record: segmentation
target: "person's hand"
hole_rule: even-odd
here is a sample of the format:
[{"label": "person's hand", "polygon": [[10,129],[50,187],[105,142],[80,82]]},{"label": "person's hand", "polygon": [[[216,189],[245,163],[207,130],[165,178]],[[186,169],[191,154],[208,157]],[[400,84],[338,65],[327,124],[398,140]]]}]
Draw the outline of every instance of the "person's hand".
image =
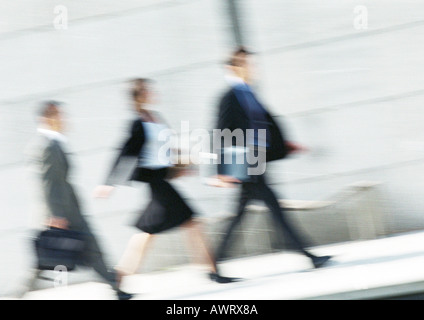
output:
[{"label": "person's hand", "polygon": [[106,185],[103,185],[96,187],[93,193],[93,196],[96,198],[108,198],[114,189],[114,187],[112,186]]},{"label": "person's hand", "polygon": [[286,146],[290,149],[290,153],[295,153],[306,152],[310,150],[308,148],[297,143],[292,142],[290,141],[286,141]]},{"label": "person's hand", "polygon": [[48,227],[60,229],[68,229],[69,225],[69,223],[67,219],[58,217],[51,217],[47,222],[46,224]]},{"label": "person's hand", "polygon": [[173,173],[172,176],[173,179],[182,178],[180,177],[188,176],[190,171],[189,171],[188,167],[182,166],[176,166],[178,167],[174,167],[171,169]]},{"label": "person's hand", "polygon": [[233,177],[225,175],[218,175],[208,179],[207,184],[211,186],[223,188],[233,188],[237,183],[241,183],[241,181]]}]

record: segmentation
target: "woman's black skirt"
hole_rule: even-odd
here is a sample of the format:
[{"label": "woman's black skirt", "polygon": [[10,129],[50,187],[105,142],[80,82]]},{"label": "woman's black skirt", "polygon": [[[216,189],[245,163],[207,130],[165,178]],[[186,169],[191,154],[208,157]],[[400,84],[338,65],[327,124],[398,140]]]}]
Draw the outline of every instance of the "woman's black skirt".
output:
[{"label": "woman's black skirt", "polygon": [[165,179],[167,175],[167,169],[165,168],[156,170],[141,168],[137,168],[132,176],[132,180],[145,182],[149,183],[151,189],[152,199],[145,209],[142,211],[140,216],[136,223],[137,228],[149,234],[156,234],[179,226],[191,219],[194,213],[190,207],[185,202],[174,188]]}]

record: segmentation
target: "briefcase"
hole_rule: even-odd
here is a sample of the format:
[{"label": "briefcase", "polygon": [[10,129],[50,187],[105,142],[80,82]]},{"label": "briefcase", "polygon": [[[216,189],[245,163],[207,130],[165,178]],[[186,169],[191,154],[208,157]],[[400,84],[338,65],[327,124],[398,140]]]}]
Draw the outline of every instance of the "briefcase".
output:
[{"label": "briefcase", "polygon": [[39,233],[35,240],[35,248],[37,257],[38,267],[39,270],[53,270],[58,266],[64,266],[69,271],[75,269],[76,265],[82,263],[82,253],[84,252],[85,244],[85,238],[83,233],[69,230],[54,228],[49,228],[51,229],[44,230]]},{"label": "briefcase", "polygon": [[221,162],[219,166],[219,173],[223,175],[230,176],[237,179],[241,182],[246,182],[250,181],[250,177],[248,173],[249,164],[247,162],[247,156],[248,148],[234,146],[229,148],[223,148],[221,152]]}]

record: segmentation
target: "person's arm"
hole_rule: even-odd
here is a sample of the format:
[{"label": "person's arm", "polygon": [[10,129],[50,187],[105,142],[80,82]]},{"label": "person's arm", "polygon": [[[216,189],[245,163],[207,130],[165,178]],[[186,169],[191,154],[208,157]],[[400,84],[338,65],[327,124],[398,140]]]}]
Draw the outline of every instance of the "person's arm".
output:
[{"label": "person's arm", "polygon": [[[235,117],[234,109],[235,97],[232,92],[226,94],[221,100],[219,104],[219,113],[218,118],[217,129],[223,130],[227,129],[232,130],[234,129],[234,115]],[[226,175],[222,174],[222,166],[218,163],[217,170],[217,175],[212,177],[207,180],[209,185],[217,187],[221,187],[225,188],[234,186],[234,183],[240,183],[239,179]],[[217,154],[217,159],[221,159],[221,154],[222,150],[218,149],[213,151]]]},{"label": "person's arm", "polygon": [[271,160],[278,159],[282,159],[289,155],[306,151],[308,151],[308,149],[300,144],[292,141],[287,135],[284,124],[281,120],[277,122],[274,117],[268,114],[269,120],[272,126],[271,137],[272,148],[270,156],[273,157]]},{"label": "person's arm", "polygon": [[122,148],[118,156],[114,162],[105,182],[105,185],[114,186],[112,185],[118,184],[116,179],[117,175],[117,170],[119,166],[125,159],[132,158],[138,158],[139,154],[144,143],[144,133],[143,126],[141,121],[135,121],[132,125],[130,132],[130,136],[129,137]]},{"label": "person's arm", "polygon": [[120,165],[126,160],[130,159],[137,158],[141,150],[145,140],[143,126],[140,120],[136,120],[138,121],[134,121],[131,127],[130,134],[124,145],[115,160],[103,185],[97,187],[94,192],[94,197],[104,198],[108,197],[113,190],[115,185],[120,184],[122,179],[120,179],[118,170],[119,172]]},{"label": "person's arm", "polygon": [[222,98],[219,104],[219,110],[217,126],[216,127],[221,130],[228,129],[232,130],[233,128],[233,119],[234,115],[233,108],[233,104],[234,102],[230,93],[229,93]]},{"label": "person's arm", "polygon": [[66,228],[68,224],[67,207],[69,203],[68,185],[66,181],[66,168],[62,158],[61,152],[56,144],[52,142],[45,150],[43,154],[43,176],[44,190],[46,197],[47,204],[52,216],[46,224],[56,227]]}]

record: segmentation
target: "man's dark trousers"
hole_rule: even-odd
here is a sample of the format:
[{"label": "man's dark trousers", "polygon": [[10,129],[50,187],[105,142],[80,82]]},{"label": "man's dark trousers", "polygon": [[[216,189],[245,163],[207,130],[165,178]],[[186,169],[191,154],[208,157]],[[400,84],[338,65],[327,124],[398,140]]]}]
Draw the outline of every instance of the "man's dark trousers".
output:
[{"label": "man's dark trousers", "polygon": [[260,175],[256,176],[251,176],[251,180],[248,182],[243,182],[242,185],[241,195],[236,216],[232,220],[226,232],[223,240],[217,250],[216,255],[217,260],[221,260],[225,257],[227,249],[230,244],[230,239],[234,230],[241,220],[246,211],[245,209],[249,200],[254,199],[265,201],[264,202],[271,212],[275,227],[278,234],[285,233],[293,242],[295,248],[310,258],[314,257],[310,253],[305,250],[305,247],[300,237],[287,220],[284,209],[280,207],[279,203],[274,193],[266,183],[264,175]]}]

